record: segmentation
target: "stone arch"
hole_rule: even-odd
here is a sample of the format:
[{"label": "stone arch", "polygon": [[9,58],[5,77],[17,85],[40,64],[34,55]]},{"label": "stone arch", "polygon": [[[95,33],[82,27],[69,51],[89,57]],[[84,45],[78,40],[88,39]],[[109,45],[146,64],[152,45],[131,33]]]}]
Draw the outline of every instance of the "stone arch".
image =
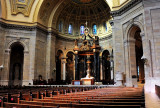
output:
[{"label": "stone arch", "polygon": [[62,53],[62,57],[65,55],[63,50],[59,49],[57,49],[56,52],[56,56],[58,56],[58,52],[61,51]]},{"label": "stone arch", "polygon": [[[126,41],[132,37],[134,36],[132,35],[133,36],[128,36],[131,34],[131,30],[133,33],[134,30],[135,28],[136,30],[135,26],[139,27],[141,31],[141,33],[144,33],[144,29],[143,24],[139,21],[132,21],[127,27],[125,31],[125,36],[124,41]],[[133,28],[134,26],[134,29]]]},{"label": "stone arch", "polygon": [[6,47],[6,49],[10,49],[12,44],[17,43],[17,42],[23,46],[24,48],[24,52],[29,52],[29,49],[26,43],[22,41],[17,39],[18,40],[13,40],[8,43]]},{"label": "stone arch", "polygon": [[24,65],[23,67],[24,61],[24,47],[21,43],[20,45],[20,42],[14,42],[14,43],[10,45],[11,52],[10,55],[10,60],[9,64],[10,62],[9,69],[9,85],[22,85],[23,75],[23,69]]},{"label": "stone arch", "polygon": [[[143,55],[143,52],[142,39],[140,35],[140,33],[144,33],[144,29],[141,23],[137,21],[135,22],[133,22],[129,25],[128,26],[126,30],[125,29],[126,35],[125,33],[124,47],[125,63],[125,67],[126,81],[126,85],[128,86],[132,86],[136,87],[137,85],[138,73],[138,69],[137,69],[138,64],[137,59],[138,59],[137,54],[140,53],[137,49],[138,49],[137,44],[138,44],[137,37],[138,35],[139,37],[139,47],[141,48],[142,54],[140,55]],[[141,60],[141,57],[139,57],[139,60]]]}]

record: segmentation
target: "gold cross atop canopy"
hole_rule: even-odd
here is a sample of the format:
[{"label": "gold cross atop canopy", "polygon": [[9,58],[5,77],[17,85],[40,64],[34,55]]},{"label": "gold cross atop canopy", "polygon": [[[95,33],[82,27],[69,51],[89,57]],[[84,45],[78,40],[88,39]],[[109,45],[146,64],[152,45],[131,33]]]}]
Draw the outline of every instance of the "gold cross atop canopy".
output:
[{"label": "gold cross atop canopy", "polygon": [[87,20],[85,24],[86,24],[86,28],[88,23]]}]

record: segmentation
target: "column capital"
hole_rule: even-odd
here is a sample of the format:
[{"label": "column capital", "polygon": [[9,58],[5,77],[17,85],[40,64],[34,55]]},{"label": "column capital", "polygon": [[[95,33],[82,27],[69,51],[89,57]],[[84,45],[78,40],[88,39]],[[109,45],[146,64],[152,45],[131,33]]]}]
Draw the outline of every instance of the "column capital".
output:
[{"label": "column capital", "polygon": [[65,58],[61,58],[62,64],[67,63],[66,59],[67,59],[67,57]]}]

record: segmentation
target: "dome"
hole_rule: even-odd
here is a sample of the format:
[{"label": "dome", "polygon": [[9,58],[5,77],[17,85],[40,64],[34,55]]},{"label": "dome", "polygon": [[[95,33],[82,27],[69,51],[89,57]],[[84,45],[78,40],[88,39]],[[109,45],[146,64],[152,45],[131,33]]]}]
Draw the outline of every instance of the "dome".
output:
[{"label": "dome", "polygon": [[[106,22],[111,19],[110,10],[110,9],[108,5],[105,0],[68,0],[70,1],[66,2],[61,10],[60,14],[58,15],[57,22],[57,27],[56,27],[59,32],[63,34],[69,34],[75,36],[77,36],[81,34],[80,31],[80,27],[83,26],[85,27],[86,25],[90,30],[89,32],[93,34],[93,26],[96,25],[97,33],[96,35],[101,35],[103,34],[105,30],[102,30],[102,26],[106,23],[105,25],[110,24]],[[71,32],[70,34],[68,28],[72,28]],[[106,36],[106,31],[105,34]],[[87,21],[87,25],[86,24]],[[106,29],[105,27],[104,29]]]}]

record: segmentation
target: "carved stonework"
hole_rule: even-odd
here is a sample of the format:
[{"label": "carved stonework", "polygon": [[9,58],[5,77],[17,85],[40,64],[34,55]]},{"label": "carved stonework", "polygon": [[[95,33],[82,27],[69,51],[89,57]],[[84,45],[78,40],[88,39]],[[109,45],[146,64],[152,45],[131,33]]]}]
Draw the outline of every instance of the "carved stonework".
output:
[{"label": "carved stonework", "polygon": [[11,11],[13,15],[17,15],[19,13],[25,14],[23,15],[27,17],[31,14],[30,13],[31,9],[33,4],[35,0],[10,0],[11,6]]},{"label": "carved stonework", "polygon": [[18,37],[14,37],[8,36],[6,38],[6,43],[5,47],[7,50],[10,46],[11,45],[13,44],[11,43],[18,42],[19,42],[23,44],[25,48],[26,51],[29,51],[29,38]]}]

